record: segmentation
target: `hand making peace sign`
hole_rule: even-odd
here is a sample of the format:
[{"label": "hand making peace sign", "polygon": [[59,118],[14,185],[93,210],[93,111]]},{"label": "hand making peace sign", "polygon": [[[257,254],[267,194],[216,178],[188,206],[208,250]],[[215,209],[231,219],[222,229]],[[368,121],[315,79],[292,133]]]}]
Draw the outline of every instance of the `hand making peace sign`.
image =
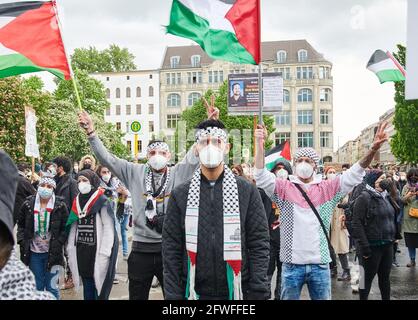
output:
[{"label": "hand making peace sign", "polygon": [[216,107],[215,106],[215,98],[213,94],[211,97],[211,103],[209,104],[207,100],[202,95],[202,99],[206,108],[209,121],[210,120],[219,120],[219,114],[220,112],[218,108]]}]

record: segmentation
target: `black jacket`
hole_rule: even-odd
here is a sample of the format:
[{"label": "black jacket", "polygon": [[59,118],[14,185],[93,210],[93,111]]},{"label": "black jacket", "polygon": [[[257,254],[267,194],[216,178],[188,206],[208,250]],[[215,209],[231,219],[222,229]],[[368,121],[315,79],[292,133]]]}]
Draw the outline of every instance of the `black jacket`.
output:
[{"label": "black jacket", "polygon": [[277,219],[273,205],[272,201],[267,195],[263,189],[258,189],[260,193],[260,194],[266,214],[267,219],[269,228],[270,236],[270,241],[271,247],[275,246],[274,247],[276,251],[280,246],[280,229],[279,227],[273,230],[272,224],[277,220]]},{"label": "black jacket", "polygon": [[[200,190],[199,222],[198,229],[198,250],[196,266],[195,290],[202,299],[228,299],[228,293],[226,263],[223,256],[223,200],[222,189],[223,173],[212,188],[207,180],[203,175]],[[266,299],[269,295],[267,273],[269,261],[269,230],[265,211],[258,191],[256,187],[243,178],[237,177],[241,223],[242,255],[242,287],[244,299]],[[172,191],[167,208],[163,229],[162,244],[165,298],[171,300],[184,300],[187,280],[187,259],[185,239],[185,217],[190,181],[179,186]]]},{"label": "black jacket", "polygon": [[20,210],[22,205],[26,199],[30,196],[35,194],[36,192],[35,188],[32,185],[28,179],[19,174],[18,180],[18,184],[16,194],[14,207],[13,216],[14,220],[14,224],[16,224],[18,219]]},{"label": "black jacket", "polygon": [[[49,245],[49,253],[47,269],[49,270],[56,265],[64,266],[64,258],[63,253],[64,245],[67,239],[67,234],[65,230],[65,226],[68,218],[68,211],[63,199],[56,197],[54,208],[51,213],[49,231],[51,233],[51,237]],[[32,196],[25,201],[22,206],[19,215],[17,238],[17,241],[20,246],[21,255],[21,259],[24,264],[29,265],[30,261],[30,244],[34,237],[34,207],[36,196]]]},{"label": "black jacket", "polygon": [[76,180],[74,180],[70,174],[67,174],[61,177],[57,178],[56,179],[57,185],[56,187],[55,194],[60,197],[63,198],[65,204],[66,204],[68,211],[71,211],[71,209],[73,201],[79,193]]},{"label": "black jacket", "polygon": [[399,226],[396,220],[398,214],[399,208],[389,197],[384,198],[376,192],[366,189],[360,195],[356,200],[354,205],[352,225],[353,231],[353,236],[356,242],[359,252],[362,256],[369,256],[371,253],[369,241],[394,241],[397,239],[401,239]]}]

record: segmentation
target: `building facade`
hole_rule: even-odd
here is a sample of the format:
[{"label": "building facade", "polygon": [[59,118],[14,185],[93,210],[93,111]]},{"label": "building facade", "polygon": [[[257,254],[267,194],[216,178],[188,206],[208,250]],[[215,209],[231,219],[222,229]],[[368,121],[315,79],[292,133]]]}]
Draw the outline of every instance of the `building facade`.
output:
[{"label": "building facade", "polygon": [[[110,103],[110,107],[105,112],[105,121],[116,125],[117,129],[121,131],[125,134],[123,141],[130,151],[133,158],[146,158],[146,148],[150,140],[157,136],[160,130],[160,94],[159,89],[160,83],[158,70],[144,70],[140,71],[111,73],[96,73],[91,75],[96,79],[102,82],[105,88],[107,98]],[[138,133],[138,154],[135,154],[135,136],[130,129],[130,124],[135,121],[138,121],[142,127]]]},{"label": "building facade", "polygon": [[[305,40],[262,42],[262,50],[263,72],[280,72],[284,80],[284,101],[283,110],[276,118],[275,124],[276,130],[272,137],[278,144],[290,140],[292,152],[299,147],[311,147],[317,150],[324,162],[333,162],[333,88],[332,65]],[[258,72],[257,67],[250,65],[234,64],[209,58],[199,46],[167,47],[160,71],[160,114],[161,128],[169,141],[173,141],[176,128],[182,111],[192,106],[209,89],[217,91],[229,74]]]},{"label": "building facade", "polygon": [[383,144],[380,150],[380,162],[385,165],[390,164],[395,164],[397,160],[396,159],[394,155],[392,153],[390,145],[391,138],[395,135],[396,132],[393,121],[395,116],[395,108],[393,108],[380,117],[379,121],[382,122],[387,122],[388,124],[385,130],[386,133],[388,134],[389,140]]}]

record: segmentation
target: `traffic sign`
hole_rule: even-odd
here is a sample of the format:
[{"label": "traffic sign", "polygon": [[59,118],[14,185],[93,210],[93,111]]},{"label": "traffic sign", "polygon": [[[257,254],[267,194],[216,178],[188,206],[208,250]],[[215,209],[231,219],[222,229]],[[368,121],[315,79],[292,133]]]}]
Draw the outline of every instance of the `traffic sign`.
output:
[{"label": "traffic sign", "polygon": [[130,126],[131,131],[134,133],[138,133],[141,129],[142,127],[139,121],[133,121]]}]

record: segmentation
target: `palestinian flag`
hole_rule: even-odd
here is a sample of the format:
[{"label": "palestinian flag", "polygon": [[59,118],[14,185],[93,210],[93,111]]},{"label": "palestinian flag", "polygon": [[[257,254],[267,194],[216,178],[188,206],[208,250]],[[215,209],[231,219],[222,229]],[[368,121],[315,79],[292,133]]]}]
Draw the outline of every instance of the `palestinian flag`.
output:
[{"label": "palestinian flag", "polygon": [[249,64],[258,64],[260,60],[260,9],[259,0],[173,0],[170,18],[170,23],[167,27],[167,32],[171,34],[190,39],[199,44],[212,59],[220,59],[236,63]]},{"label": "palestinian flag", "polygon": [[265,164],[268,171],[271,171],[279,160],[284,159],[290,162],[291,160],[290,145],[289,141],[287,141],[283,143],[279,145],[278,145],[266,153],[265,158]]},{"label": "palestinian flag", "polygon": [[373,55],[368,63],[367,68],[368,69],[376,74],[380,81],[380,83],[391,82],[395,82],[404,81],[406,78],[406,72],[400,64],[393,56],[390,52],[385,52],[381,50],[377,50]]},{"label": "palestinian flag", "polygon": [[[99,198],[104,194],[105,190],[101,188],[100,188],[94,192],[86,204],[84,208],[81,208],[78,201],[79,197],[78,195],[73,201],[72,207],[66,223],[65,229],[68,233],[70,231],[72,224],[80,219],[80,213],[86,214],[88,214],[90,210]],[[84,213],[83,212],[84,209]]]},{"label": "palestinian flag", "polygon": [[48,71],[62,79],[70,79],[70,71],[60,31],[56,14],[56,8],[53,2],[35,1],[28,1],[26,2],[0,3],[0,78],[4,78],[21,74],[42,71]]}]

